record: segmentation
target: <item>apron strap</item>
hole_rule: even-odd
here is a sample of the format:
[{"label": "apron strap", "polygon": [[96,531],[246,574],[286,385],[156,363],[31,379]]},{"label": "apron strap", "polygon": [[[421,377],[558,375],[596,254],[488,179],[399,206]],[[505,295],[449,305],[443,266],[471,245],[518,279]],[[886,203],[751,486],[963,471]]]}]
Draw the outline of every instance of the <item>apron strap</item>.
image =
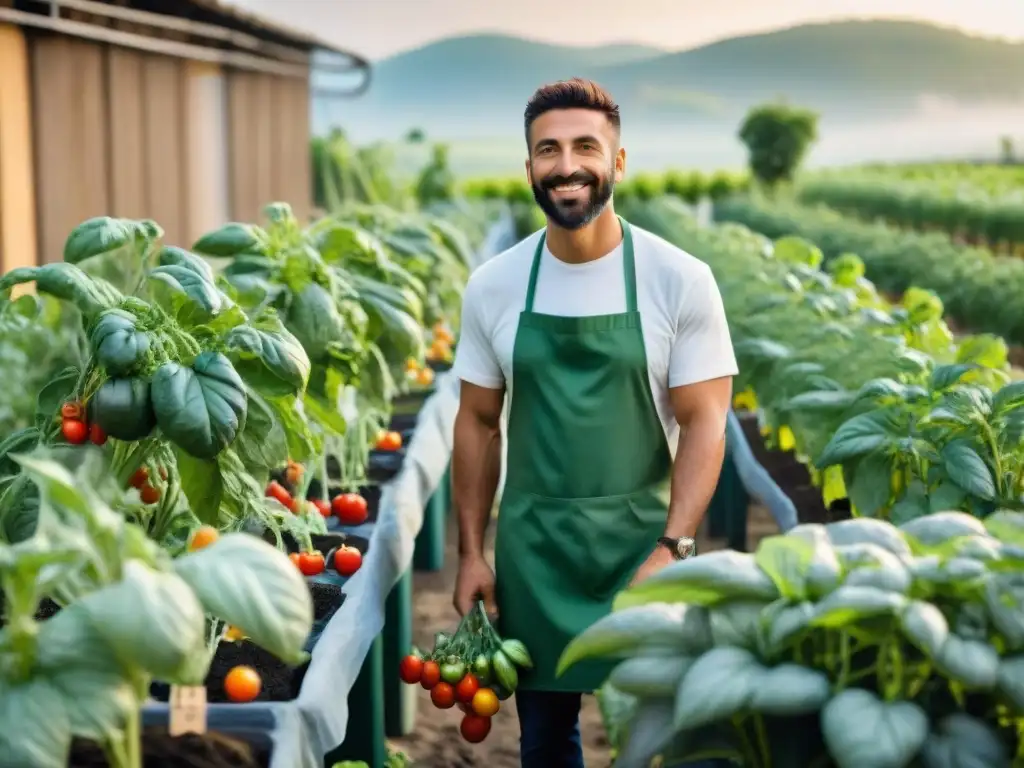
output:
[{"label": "apron strap", "polygon": [[[636,312],[638,308],[633,240],[630,224],[619,215],[619,221],[622,228],[623,238],[623,265],[626,300],[626,312],[631,313]],[[525,312],[532,312],[538,278],[540,264],[546,240],[546,232],[543,232],[538,242],[531,267],[526,297]]]}]

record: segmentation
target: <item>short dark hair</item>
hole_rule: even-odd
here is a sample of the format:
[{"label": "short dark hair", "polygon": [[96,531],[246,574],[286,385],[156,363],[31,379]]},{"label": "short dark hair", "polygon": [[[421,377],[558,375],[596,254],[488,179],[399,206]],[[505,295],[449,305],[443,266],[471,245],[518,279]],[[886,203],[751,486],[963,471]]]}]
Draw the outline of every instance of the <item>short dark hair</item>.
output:
[{"label": "short dark hair", "polygon": [[619,106],[615,102],[609,92],[593,81],[576,77],[571,79],[548,84],[538,88],[528,102],[524,114],[525,132],[528,146],[530,142],[530,129],[534,121],[543,114],[551,110],[580,108],[602,112],[618,134],[621,126]]}]

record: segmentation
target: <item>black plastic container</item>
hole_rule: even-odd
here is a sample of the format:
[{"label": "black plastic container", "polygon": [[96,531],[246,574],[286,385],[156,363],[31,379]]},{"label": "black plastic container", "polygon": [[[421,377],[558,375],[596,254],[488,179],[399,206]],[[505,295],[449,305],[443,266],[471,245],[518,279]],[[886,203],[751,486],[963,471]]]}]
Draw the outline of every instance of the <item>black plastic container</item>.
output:
[{"label": "black plastic container", "polygon": [[[174,737],[168,734],[165,715],[163,725],[147,725],[142,731],[142,755],[144,768],[264,768],[270,764],[273,747],[270,728],[236,728],[228,730],[214,729],[202,735],[190,734]],[[77,738],[72,744],[68,766],[72,768],[110,768],[100,746]]]}]

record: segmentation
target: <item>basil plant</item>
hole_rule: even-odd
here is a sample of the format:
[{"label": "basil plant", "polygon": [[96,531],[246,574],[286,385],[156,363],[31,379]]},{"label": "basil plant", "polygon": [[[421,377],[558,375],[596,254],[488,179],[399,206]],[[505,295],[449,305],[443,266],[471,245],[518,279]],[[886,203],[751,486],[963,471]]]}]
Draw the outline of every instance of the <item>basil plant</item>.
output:
[{"label": "basil plant", "polygon": [[617,768],[647,768],[659,755],[665,767],[711,757],[728,758],[747,768],[902,768],[1008,768],[1024,760],[1020,735],[1024,722],[1024,514],[999,510],[983,521],[962,512],[942,512],[913,520],[899,527],[878,519],[860,518],[823,525],[805,525],[762,541],[755,554],[718,551],[674,564],[616,597],[613,612],[574,639],[559,662],[560,671],[589,658],[619,659],[605,688],[631,700],[617,727],[620,745]]},{"label": "basil plant", "polygon": [[[79,463],[72,469],[44,449],[14,457],[39,491],[39,512],[34,535],[15,543],[0,542],[0,579],[4,618],[0,639],[0,767],[65,768],[73,736],[99,743],[113,768],[141,768],[140,712],[153,678],[181,685],[202,685],[209,669],[211,637],[218,637],[221,620],[240,628],[250,640],[290,663],[301,663],[313,618],[311,599],[303,577],[284,554],[256,537],[242,533],[228,533],[206,548],[173,559],[138,526],[113,509],[95,488],[105,468],[98,451],[78,447]],[[40,605],[47,597],[61,609],[48,618],[41,618]]]}]

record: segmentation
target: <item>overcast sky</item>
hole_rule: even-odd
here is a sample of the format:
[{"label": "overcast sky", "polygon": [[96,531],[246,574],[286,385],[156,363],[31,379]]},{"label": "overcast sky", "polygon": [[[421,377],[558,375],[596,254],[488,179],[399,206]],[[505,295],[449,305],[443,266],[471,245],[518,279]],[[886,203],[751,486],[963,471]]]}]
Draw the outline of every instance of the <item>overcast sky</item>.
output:
[{"label": "overcast sky", "polygon": [[670,49],[685,48],[738,34],[757,32],[804,22],[859,17],[917,18],[960,27],[977,33],[1024,40],[1024,0],[714,0],[600,0],[590,3],[544,0],[229,0],[232,4],[306,31],[374,60],[445,37],[484,31],[503,33],[571,45],[588,45],[612,42],[642,42]]}]

